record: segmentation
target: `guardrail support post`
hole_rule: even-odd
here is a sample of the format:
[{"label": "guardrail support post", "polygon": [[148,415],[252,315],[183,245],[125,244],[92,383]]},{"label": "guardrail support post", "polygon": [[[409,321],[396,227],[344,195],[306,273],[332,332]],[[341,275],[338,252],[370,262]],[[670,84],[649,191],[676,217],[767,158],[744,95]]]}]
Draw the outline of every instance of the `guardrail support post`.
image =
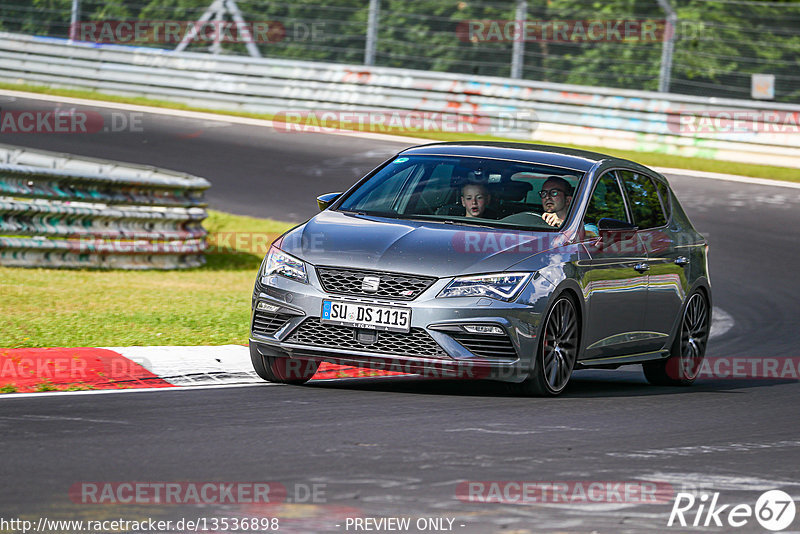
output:
[{"label": "guardrail support post", "polygon": [[522,72],[524,61],[524,50],[525,46],[524,37],[524,27],[527,16],[527,0],[517,0],[515,20],[519,30],[512,46],[511,78],[518,79],[522,78]]},{"label": "guardrail support post", "polygon": [[370,0],[369,6],[368,23],[367,27],[364,65],[369,66],[374,65],[377,42],[378,22],[379,18],[380,0]]},{"label": "guardrail support post", "polygon": [[672,64],[675,36],[677,29],[677,15],[670,4],[669,0],[656,0],[657,2],[667,15],[666,24],[664,30],[664,34],[659,79],[659,92],[669,92]]},{"label": "guardrail support post", "polygon": [[225,3],[227,10],[231,15],[245,39],[245,45],[250,56],[260,58],[261,55],[255,42],[255,37],[249,29],[239,8],[234,0],[226,0]]},{"label": "guardrail support post", "polygon": [[72,0],[71,11],[71,15],[69,33],[69,38],[70,42],[77,40],[78,28],[78,21],[80,14],[80,0]]}]

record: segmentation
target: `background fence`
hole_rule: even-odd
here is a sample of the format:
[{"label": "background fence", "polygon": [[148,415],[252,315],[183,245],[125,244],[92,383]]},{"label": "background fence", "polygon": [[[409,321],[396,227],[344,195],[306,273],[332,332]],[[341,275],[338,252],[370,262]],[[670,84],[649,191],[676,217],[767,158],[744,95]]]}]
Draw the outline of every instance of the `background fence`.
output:
[{"label": "background fence", "polygon": [[204,179],[169,171],[0,145],[0,265],[32,267],[89,267],[135,269],[175,269],[203,265],[206,233],[201,221],[206,217],[204,191],[211,185]]},{"label": "background fence", "polygon": [[[358,64],[468,74],[478,79],[485,76],[514,77],[537,81],[646,90],[664,90],[682,94],[750,99],[753,73],[775,75],[774,96],[777,102],[800,102],[800,2],[793,1],[705,0],[452,0],[235,0],[235,5],[245,21],[274,21],[283,30],[271,33],[269,41],[255,44],[259,54],[264,57]],[[80,8],[75,14],[77,21],[141,20],[158,21],[195,21],[201,18],[213,0],[0,0],[0,31],[68,38],[74,5]],[[469,21],[526,21],[536,23],[603,20],[647,20],[663,25],[672,11],[673,31],[662,33],[659,40],[639,39],[583,40],[571,34],[569,39],[532,39],[522,43],[488,33],[465,36],[463,29]],[[188,50],[199,51],[211,48],[221,53],[248,54],[248,46],[241,43],[218,46],[201,41],[190,44]],[[142,45],[173,49],[177,45],[145,39]],[[666,43],[674,50],[665,55]]]},{"label": "background fence", "polygon": [[[0,77],[42,85],[91,89],[101,92],[176,101],[204,108],[300,115],[301,130],[308,112],[316,125],[326,110],[352,110],[372,115],[381,110],[406,114],[411,111],[460,117],[466,131],[551,143],[616,148],[800,168],[800,111],[793,105],[576,86],[486,77],[476,81],[471,76],[400,69],[211,55],[202,53],[180,53],[112,45],[69,44],[63,40],[0,33]],[[713,118],[736,111],[753,116],[745,129],[731,128],[732,120],[711,121],[710,127],[686,127],[688,123],[706,113]]]}]

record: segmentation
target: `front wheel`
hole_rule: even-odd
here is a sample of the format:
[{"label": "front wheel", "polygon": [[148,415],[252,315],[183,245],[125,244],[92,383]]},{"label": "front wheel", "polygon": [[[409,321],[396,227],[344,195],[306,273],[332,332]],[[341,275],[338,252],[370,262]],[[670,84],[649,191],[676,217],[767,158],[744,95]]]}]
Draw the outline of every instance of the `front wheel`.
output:
[{"label": "front wheel", "polygon": [[269,356],[265,356],[259,353],[255,345],[251,341],[249,346],[252,365],[258,376],[267,381],[295,385],[301,385],[311,379],[319,367],[319,363],[312,361]]},{"label": "front wheel", "polygon": [[679,331],[671,350],[671,356],[664,360],[649,362],[642,365],[646,379],[652,384],[656,385],[685,386],[691,385],[696,379],[699,373],[704,356],[708,340],[710,328],[710,315],[706,298],[701,292],[697,291],[690,296],[684,309]]},{"label": "front wheel", "polygon": [[552,306],[546,316],[542,333],[538,346],[536,360],[532,374],[524,381],[513,386],[517,393],[528,395],[545,396],[556,396],[564,390],[571,376],[577,357],[579,346],[579,320],[575,305],[572,299],[566,296],[560,296]]}]

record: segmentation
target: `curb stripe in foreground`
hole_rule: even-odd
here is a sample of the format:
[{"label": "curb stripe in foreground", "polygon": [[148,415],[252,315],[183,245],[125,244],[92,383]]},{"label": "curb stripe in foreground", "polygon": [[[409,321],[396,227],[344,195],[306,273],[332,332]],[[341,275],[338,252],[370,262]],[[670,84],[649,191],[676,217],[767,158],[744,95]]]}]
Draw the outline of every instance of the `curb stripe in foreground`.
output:
[{"label": "curb stripe in foreground", "polygon": [[[6,392],[1,398],[13,397],[17,393],[29,395],[35,392],[99,392],[103,390],[121,390],[132,391],[155,388],[194,387],[217,387],[268,384],[253,371],[248,348],[240,345],[218,346],[160,346],[93,348],[46,348],[0,349],[0,387]],[[402,373],[323,363],[314,377],[313,381],[404,375]]]},{"label": "curb stripe in foreground", "polygon": [[114,351],[96,348],[27,348],[25,349],[0,349],[0,387],[9,392],[31,392],[42,391],[173,387],[174,386],[142,366]]}]

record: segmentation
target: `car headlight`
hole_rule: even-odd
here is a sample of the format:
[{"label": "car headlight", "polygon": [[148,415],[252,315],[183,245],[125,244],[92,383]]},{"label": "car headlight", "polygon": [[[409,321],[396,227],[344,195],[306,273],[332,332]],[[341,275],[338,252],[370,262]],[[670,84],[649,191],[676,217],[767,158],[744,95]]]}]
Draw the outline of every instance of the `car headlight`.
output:
[{"label": "car headlight", "polygon": [[506,301],[510,301],[514,299],[530,277],[532,273],[500,273],[496,274],[472,276],[455,278],[437,296],[441,298],[448,297],[481,296]]},{"label": "car headlight", "polygon": [[262,276],[279,275],[297,281],[304,283],[308,283],[306,268],[304,262],[292,256],[273,246],[270,249],[263,267]]}]

